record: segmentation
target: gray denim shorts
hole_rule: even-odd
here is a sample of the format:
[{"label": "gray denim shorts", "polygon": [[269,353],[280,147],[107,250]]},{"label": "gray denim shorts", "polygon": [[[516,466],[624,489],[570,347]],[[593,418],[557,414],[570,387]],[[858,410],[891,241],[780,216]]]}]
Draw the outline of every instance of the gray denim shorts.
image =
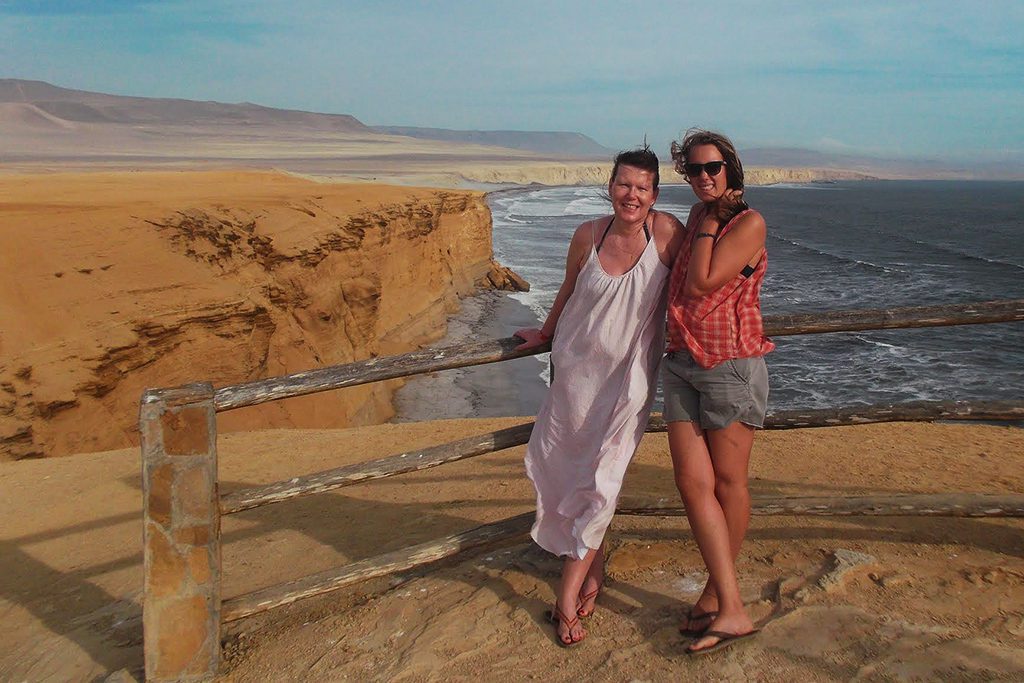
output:
[{"label": "gray denim shorts", "polygon": [[758,428],[763,427],[768,395],[768,375],[763,357],[755,357],[727,360],[709,369],[700,367],[686,350],[669,353],[662,364],[662,384],[664,403],[663,417],[666,423],[677,421],[699,422],[702,429],[721,429],[736,421]]}]

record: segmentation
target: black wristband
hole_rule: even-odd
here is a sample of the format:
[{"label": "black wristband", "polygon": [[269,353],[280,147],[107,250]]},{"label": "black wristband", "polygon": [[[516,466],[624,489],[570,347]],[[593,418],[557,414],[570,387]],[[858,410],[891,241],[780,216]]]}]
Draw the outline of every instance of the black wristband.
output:
[{"label": "black wristband", "polygon": [[696,234],[695,239],[706,237],[712,238],[713,240],[717,238],[716,234],[705,232],[700,232]]}]

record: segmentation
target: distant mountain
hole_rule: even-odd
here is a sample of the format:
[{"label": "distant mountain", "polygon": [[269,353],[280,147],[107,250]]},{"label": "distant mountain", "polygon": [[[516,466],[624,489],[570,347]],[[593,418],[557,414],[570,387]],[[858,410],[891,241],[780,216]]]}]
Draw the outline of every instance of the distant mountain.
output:
[{"label": "distant mountain", "polygon": [[[527,155],[539,159],[608,159],[612,152],[583,134],[566,132],[466,131],[403,127],[368,127],[353,116],[271,108],[255,104],[114,95],[66,88],[39,81],[0,78],[0,159],[137,157],[162,156],[252,159],[274,147],[271,155],[278,159],[291,154],[313,158],[327,154],[327,145],[335,144],[328,156],[341,159],[354,152],[355,158],[400,153],[399,148],[419,156],[453,154],[500,160]],[[345,147],[356,139],[374,146],[373,150]]]},{"label": "distant mountain", "polygon": [[370,129],[350,115],[326,114],[272,108],[250,103],[231,104],[209,101],[121,96],[62,88],[44,82],[14,79],[0,79],[0,124],[12,126],[67,128],[79,124],[169,125],[295,126],[311,130],[352,133],[371,133]]},{"label": "distant mountain", "polygon": [[955,179],[1024,179],[1024,163],[1017,160],[998,162],[978,162],[968,163],[927,159],[885,159],[863,155],[831,153],[797,148],[752,148],[739,151],[744,164],[753,167],[836,169],[848,170],[886,178]]},{"label": "distant mountain", "polygon": [[457,130],[417,127],[385,126],[372,126],[373,130],[381,133],[430,140],[467,143],[508,148],[532,152],[557,157],[599,158],[607,159],[615,152],[601,145],[589,137],[579,133],[571,132],[491,131]]},{"label": "distant mountain", "polygon": [[[371,179],[421,173],[431,163],[439,173],[451,173],[455,163],[497,164],[547,162],[556,164],[579,162],[603,169],[615,152],[578,132],[481,131],[389,126],[368,127],[353,116],[273,108],[254,104],[124,96],[70,89],[32,80],[0,79],[0,164],[65,163],[123,165],[209,163],[254,167],[270,167],[324,175],[345,175]],[[957,162],[930,160],[898,160],[788,148],[754,148],[742,150],[743,162],[750,167],[821,170],[842,177],[983,179],[1024,179],[1024,161],[1019,154],[998,162]],[[532,182],[516,174],[488,182]],[[549,182],[578,182],[559,170]]]},{"label": "distant mountain", "polygon": [[880,159],[863,155],[832,153],[796,148],[754,148],[741,150],[744,163],[753,166],[766,166],[792,168],[841,168],[845,169],[866,168],[877,170],[884,168],[891,169],[897,166],[912,166],[941,168],[942,165],[936,162]]}]

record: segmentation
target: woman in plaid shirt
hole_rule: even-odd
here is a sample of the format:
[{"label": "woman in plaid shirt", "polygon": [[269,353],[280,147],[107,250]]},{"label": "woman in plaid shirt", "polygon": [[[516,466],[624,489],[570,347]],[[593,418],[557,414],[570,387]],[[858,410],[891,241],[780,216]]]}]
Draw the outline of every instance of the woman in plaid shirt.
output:
[{"label": "woman in plaid shirt", "polygon": [[692,207],[687,224],[687,238],[673,265],[668,294],[668,353],[662,368],[665,416],[676,482],[695,538],[709,574],[707,584],[679,630],[694,639],[687,649],[688,654],[707,654],[757,632],[740,596],[735,564],[750,518],[748,467],[755,430],[763,425],[769,383],[763,356],[775,347],[763,334],[759,296],[768,260],[765,249],[766,225],[761,215],[742,204],[738,213],[733,211],[743,189],[743,169],[734,147],[725,135],[691,129],[680,143],[673,143],[672,154],[677,170],[682,173],[699,201]]}]

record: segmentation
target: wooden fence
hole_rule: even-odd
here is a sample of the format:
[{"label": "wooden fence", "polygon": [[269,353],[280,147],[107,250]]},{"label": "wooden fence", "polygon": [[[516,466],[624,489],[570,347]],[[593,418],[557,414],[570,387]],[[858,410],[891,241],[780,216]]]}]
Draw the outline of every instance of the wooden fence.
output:
[{"label": "wooden fence", "polygon": [[[220,662],[220,631],[222,624],[358,582],[427,564],[472,548],[526,534],[534,514],[529,513],[226,600],[221,597],[221,516],[361,482],[433,467],[527,443],[533,424],[527,424],[428,448],[239,491],[221,497],[218,492],[216,413],[270,401],[429,372],[502,361],[549,351],[543,347],[524,352],[513,350],[520,340],[510,337],[363,361],[218,388],[206,382],[144,392],[140,407],[144,500],[144,593],[143,616],[146,679],[152,681],[210,681]],[[765,317],[765,331],[769,336],[1024,321],[1024,299],[967,304]],[[840,498],[782,498],[753,500],[753,514],[1008,516],[1024,516],[1024,495],[945,494],[868,496]],[[956,419],[1024,420],[1024,401],[1000,402],[924,402],[836,409],[787,411],[768,414],[765,429],[780,429],[860,424],[892,421]],[[618,514],[682,515],[680,506],[619,509]],[[661,417],[653,417],[646,431],[665,431]]]}]

